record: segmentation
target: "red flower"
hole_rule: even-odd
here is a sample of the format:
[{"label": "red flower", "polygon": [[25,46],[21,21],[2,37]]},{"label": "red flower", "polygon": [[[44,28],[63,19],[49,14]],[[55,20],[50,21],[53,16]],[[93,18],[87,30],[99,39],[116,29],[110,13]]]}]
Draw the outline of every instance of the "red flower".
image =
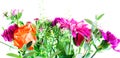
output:
[{"label": "red flower", "polygon": [[73,38],[73,40],[76,46],[80,46],[80,45],[84,39],[84,38],[81,34],[77,33],[76,35],[77,36]]}]

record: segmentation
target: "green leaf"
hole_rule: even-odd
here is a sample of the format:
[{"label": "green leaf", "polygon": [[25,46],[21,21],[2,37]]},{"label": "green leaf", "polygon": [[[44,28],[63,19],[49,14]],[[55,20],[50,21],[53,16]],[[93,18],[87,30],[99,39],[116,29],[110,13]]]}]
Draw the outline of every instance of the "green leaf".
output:
[{"label": "green leaf", "polygon": [[89,58],[91,54],[89,51],[84,57],[85,58]]},{"label": "green leaf", "polygon": [[14,57],[18,58],[19,56],[17,54],[11,53],[7,53],[8,56]]},{"label": "green leaf", "polygon": [[17,18],[15,19],[20,19],[22,15],[22,13],[20,11],[17,15]]},{"label": "green leaf", "polygon": [[22,50],[22,54],[25,55],[26,50],[32,45],[32,41],[31,41],[28,43],[23,45]]},{"label": "green leaf", "polygon": [[31,42],[27,43],[26,47],[28,48],[32,45],[32,41],[29,41]]},{"label": "green leaf", "polygon": [[6,13],[3,13],[5,17],[8,17],[8,12],[4,12]]},{"label": "green leaf", "polygon": [[86,22],[92,25],[93,25],[93,22],[89,19],[85,19]]},{"label": "green leaf", "polygon": [[89,43],[84,42],[84,48],[85,50],[89,50],[90,48]]},{"label": "green leaf", "polygon": [[74,58],[72,54],[70,55],[59,55],[59,58]]},{"label": "green leaf", "polygon": [[101,44],[98,46],[98,51],[99,51],[103,50],[109,47],[110,45],[106,40],[102,40]]},{"label": "green leaf", "polygon": [[19,21],[20,26],[21,25],[23,25],[25,24],[21,21]]},{"label": "green leaf", "polygon": [[2,26],[2,30],[5,30],[4,26],[3,28]]},{"label": "green leaf", "polygon": [[28,50],[26,49],[28,48],[32,45],[32,41],[31,41],[28,43],[23,45],[22,50],[24,51]]},{"label": "green leaf", "polygon": [[27,58],[27,57],[32,55],[35,54],[35,51],[31,51],[27,53],[23,56],[23,58]]},{"label": "green leaf", "polygon": [[52,58],[60,53],[62,51],[57,51],[51,55],[50,58]]},{"label": "green leaf", "polygon": [[27,47],[25,43],[22,48],[23,51],[26,51],[27,49]]},{"label": "green leaf", "polygon": [[10,23],[11,24],[15,22],[13,19]]},{"label": "green leaf", "polygon": [[100,15],[95,17],[97,21],[98,20],[99,20],[105,15],[103,14]]},{"label": "green leaf", "polygon": [[15,20],[13,19],[16,17],[12,16],[10,18],[11,20]]}]

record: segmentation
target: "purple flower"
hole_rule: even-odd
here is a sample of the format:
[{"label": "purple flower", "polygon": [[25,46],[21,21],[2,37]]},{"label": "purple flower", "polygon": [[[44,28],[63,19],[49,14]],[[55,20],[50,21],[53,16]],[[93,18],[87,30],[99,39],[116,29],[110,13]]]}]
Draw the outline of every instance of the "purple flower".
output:
[{"label": "purple flower", "polygon": [[106,33],[102,30],[100,30],[101,34],[105,41],[106,40],[110,45],[111,43],[111,47],[116,51],[120,52],[120,50],[116,50],[115,48],[117,47],[120,41],[120,39],[116,38],[110,31],[107,31]]},{"label": "purple flower", "polygon": [[4,30],[3,34],[1,36],[5,39],[3,40],[7,41],[11,42],[13,40],[14,32],[18,27],[15,23],[14,25],[9,26],[9,28]]}]

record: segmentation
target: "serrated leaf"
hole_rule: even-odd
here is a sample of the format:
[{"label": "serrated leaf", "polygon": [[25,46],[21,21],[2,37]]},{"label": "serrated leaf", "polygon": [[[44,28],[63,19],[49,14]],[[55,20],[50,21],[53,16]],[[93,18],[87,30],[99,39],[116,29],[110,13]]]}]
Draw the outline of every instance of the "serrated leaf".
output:
[{"label": "serrated leaf", "polygon": [[16,55],[18,54],[10,53],[5,54],[12,57],[14,57],[18,58],[20,56]]},{"label": "serrated leaf", "polygon": [[96,16],[96,20],[100,20],[104,15],[105,14],[100,14],[102,15]]},{"label": "serrated leaf", "polygon": [[92,25],[93,25],[93,22],[89,19],[85,19],[86,22]]}]

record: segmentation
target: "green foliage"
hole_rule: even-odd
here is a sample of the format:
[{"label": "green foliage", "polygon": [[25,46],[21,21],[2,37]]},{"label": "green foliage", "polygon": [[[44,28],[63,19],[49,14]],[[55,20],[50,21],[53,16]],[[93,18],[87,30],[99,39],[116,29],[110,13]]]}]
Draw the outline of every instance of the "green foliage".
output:
[{"label": "green foliage", "polygon": [[86,22],[92,25],[93,25],[93,22],[89,19],[85,19]]},{"label": "green foliage", "polygon": [[[90,48],[94,47],[96,51],[95,52],[92,56],[93,57],[96,53],[109,47],[109,46],[108,42],[102,39],[101,40],[102,36],[100,32],[98,27],[97,22],[99,20],[103,17],[104,14],[100,14],[102,15],[99,15],[95,17],[96,21],[94,23],[93,21],[89,19],[85,19],[85,21],[91,25],[91,35],[90,40],[87,39],[90,39],[85,36],[84,37],[84,41],[82,41],[82,43],[79,47],[75,46],[73,42],[73,38],[71,34],[71,31],[65,28],[59,28],[59,24],[55,26],[52,26],[52,22],[51,22],[48,20],[43,19],[37,20],[34,22],[36,23],[32,25],[35,26],[36,30],[36,34],[37,40],[35,43],[33,48],[35,48],[31,51],[28,50],[28,49],[32,44],[34,42],[30,41],[29,43],[25,44],[24,45],[21,49],[19,49],[18,53],[20,54],[18,55],[13,53],[9,53],[6,55],[16,58],[73,58],[79,53],[81,53],[83,47],[84,53],[83,55],[82,53],[82,58],[89,58],[94,51],[94,50]],[[22,12],[18,12],[16,15],[12,15],[12,13],[9,17],[8,12],[4,13],[4,15],[7,19],[8,20],[12,21],[10,22],[11,24],[15,23],[19,26],[24,25],[24,24],[21,20],[20,22],[21,15],[22,17]],[[96,43],[99,42],[99,44]]]},{"label": "green foliage", "polygon": [[95,18],[97,20],[99,20],[105,15],[103,14],[99,15],[96,15]]},{"label": "green foliage", "polygon": [[12,53],[7,53],[7,55],[15,58],[20,57],[16,54]]},{"label": "green foliage", "polygon": [[8,14],[10,13],[6,12],[5,11],[4,15],[7,19],[8,20],[12,21],[9,23],[12,24],[14,23],[18,25],[19,26],[24,25],[24,24],[21,20],[20,22],[20,18],[22,17],[22,12],[18,12],[18,13],[14,15],[13,16],[11,12],[9,16]]},{"label": "green foliage", "polygon": [[17,15],[16,14],[16,19],[20,19],[22,15],[21,11],[20,13],[19,11]]},{"label": "green foliage", "polygon": [[63,55],[73,55],[73,50],[71,46],[70,41],[71,37],[69,36],[71,36],[70,31],[65,29],[61,29],[57,26],[52,27],[51,24],[52,23],[46,20],[41,20],[43,19],[39,20],[36,22],[36,26],[37,26],[36,30],[38,30],[42,29],[42,31],[38,31],[36,35],[38,40],[34,46],[34,50],[35,50],[37,55],[34,56],[40,56],[44,58],[50,58],[48,57],[52,58],[57,57]]},{"label": "green foliage", "polygon": [[20,58],[20,56],[16,54],[12,53],[7,53],[7,57],[8,56],[16,58]]}]

